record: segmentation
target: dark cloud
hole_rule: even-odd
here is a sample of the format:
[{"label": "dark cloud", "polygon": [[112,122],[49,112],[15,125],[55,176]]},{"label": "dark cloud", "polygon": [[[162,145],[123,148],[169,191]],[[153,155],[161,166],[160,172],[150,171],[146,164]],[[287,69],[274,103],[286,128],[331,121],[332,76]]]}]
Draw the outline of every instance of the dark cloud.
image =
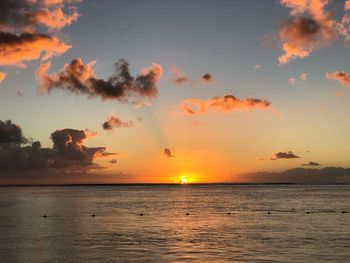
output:
[{"label": "dark cloud", "polygon": [[171,158],[176,158],[177,157],[169,148],[165,148],[163,151],[163,153],[166,157]]},{"label": "dark cloud", "polygon": [[300,157],[296,155],[291,151],[287,152],[279,152],[274,154],[272,158],[271,156],[271,160],[283,159],[287,159],[300,158]]},{"label": "dark cloud", "polygon": [[28,10],[30,10],[30,5],[28,1],[24,0],[18,0],[14,1],[10,0],[0,0],[0,30],[5,30],[9,28],[14,27],[18,28],[19,27],[28,27],[28,23],[30,26],[32,23],[30,20],[30,13],[28,13]]},{"label": "dark cloud", "polygon": [[115,153],[107,153],[105,147],[87,147],[82,143],[93,135],[89,130],[83,130],[67,129],[57,130],[50,135],[53,142],[53,148],[42,148],[40,142],[36,141],[27,146],[20,146],[28,142],[23,136],[21,129],[18,125],[13,124],[9,121],[4,122],[0,121],[0,170],[25,170],[48,169],[60,169],[73,171],[77,169],[81,170],[96,169],[101,168],[93,162],[96,158],[112,156]]},{"label": "dark cloud", "polygon": [[102,126],[104,130],[112,130],[113,128],[124,127],[131,127],[133,126],[133,122],[131,121],[123,121],[118,118],[118,117],[112,115],[110,116],[109,116],[108,120],[104,122]]},{"label": "dark cloud", "polygon": [[302,166],[321,166],[321,164],[317,162],[310,161],[307,163],[303,163]]},{"label": "dark cloud", "polygon": [[125,59],[120,59],[114,66],[114,73],[107,80],[96,78],[95,73],[93,68],[94,62],[86,64],[79,58],[72,61],[56,74],[50,75],[46,73],[51,65],[49,62],[41,65],[36,73],[39,81],[40,90],[43,92],[49,91],[55,88],[67,90],[75,94],[85,94],[91,97],[99,97],[106,100],[117,100],[125,102],[131,97],[152,98],[157,97],[158,93],[157,87],[156,85],[161,75],[163,70],[161,65],[154,63],[149,68],[143,68],[141,74],[134,77],[131,74],[129,70],[129,64]]},{"label": "dark cloud", "polygon": [[300,168],[295,168],[291,169],[281,172],[258,172],[242,174],[237,177],[242,182],[267,183],[286,183],[309,184],[350,184],[350,168],[332,167],[327,167],[322,169]]},{"label": "dark cloud", "polygon": [[27,139],[23,136],[21,127],[15,124],[10,120],[4,121],[0,120],[0,144],[9,143],[19,144],[28,142],[27,141]]},{"label": "dark cloud", "polygon": [[212,75],[208,73],[207,73],[202,76],[202,80],[204,80],[206,82],[210,82],[212,79]]}]

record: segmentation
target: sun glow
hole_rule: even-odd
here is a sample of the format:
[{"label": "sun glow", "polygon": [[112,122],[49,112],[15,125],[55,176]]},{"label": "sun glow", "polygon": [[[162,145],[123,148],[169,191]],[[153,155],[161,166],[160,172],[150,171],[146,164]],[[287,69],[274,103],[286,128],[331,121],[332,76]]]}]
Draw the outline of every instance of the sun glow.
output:
[{"label": "sun glow", "polygon": [[187,178],[186,177],[182,177],[181,179],[180,177],[180,183],[183,184],[187,184],[188,182]]},{"label": "sun glow", "polygon": [[185,172],[181,173],[177,176],[174,179],[175,183],[185,184],[197,182],[198,180],[198,174],[194,173]]}]

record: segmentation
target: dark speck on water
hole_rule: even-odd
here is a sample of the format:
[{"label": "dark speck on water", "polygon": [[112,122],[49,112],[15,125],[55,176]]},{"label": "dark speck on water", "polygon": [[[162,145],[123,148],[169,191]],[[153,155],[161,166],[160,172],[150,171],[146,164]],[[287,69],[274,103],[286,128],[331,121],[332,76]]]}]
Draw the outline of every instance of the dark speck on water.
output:
[{"label": "dark speck on water", "polygon": [[[286,263],[299,262],[318,263],[349,262],[350,254],[350,218],[347,213],[350,209],[350,186],[343,185],[325,186],[273,185],[186,185],[186,187],[174,185],[111,185],[105,186],[18,187],[0,187],[0,262],[204,262],[281,262]],[[48,217],[49,221],[41,224],[39,215],[43,218]],[[91,217],[98,216],[98,220],[87,220],[86,215]],[[147,211],[147,217],[141,212],[134,211]]]}]

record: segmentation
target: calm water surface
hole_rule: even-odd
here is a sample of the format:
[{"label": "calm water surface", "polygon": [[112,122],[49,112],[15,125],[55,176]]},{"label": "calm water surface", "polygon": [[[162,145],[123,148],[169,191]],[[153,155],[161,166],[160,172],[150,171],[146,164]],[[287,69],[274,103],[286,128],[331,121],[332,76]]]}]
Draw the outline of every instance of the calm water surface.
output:
[{"label": "calm water surface", "polygon": [[270,186],[234,185],[182,185],[178,186],[86,186],[64,187],[0,187],[0,262],[350,262],[350,213],[342,213],[350,210],[350,186],[310,186],[274,185]]}]

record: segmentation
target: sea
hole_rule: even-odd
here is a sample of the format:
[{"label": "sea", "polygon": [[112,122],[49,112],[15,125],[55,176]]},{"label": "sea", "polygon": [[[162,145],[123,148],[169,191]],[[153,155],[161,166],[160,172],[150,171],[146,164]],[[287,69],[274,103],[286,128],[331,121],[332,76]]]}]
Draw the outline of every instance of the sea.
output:
[{"label": "sea", "polygon": [[350,186],[342,185],[329,185],[325,186],[307,185],[235,185],[225,184],[189,185],[109,185],[73,186],[0,187],[0,262],[148,262],[344,262],[350,262]]}]

